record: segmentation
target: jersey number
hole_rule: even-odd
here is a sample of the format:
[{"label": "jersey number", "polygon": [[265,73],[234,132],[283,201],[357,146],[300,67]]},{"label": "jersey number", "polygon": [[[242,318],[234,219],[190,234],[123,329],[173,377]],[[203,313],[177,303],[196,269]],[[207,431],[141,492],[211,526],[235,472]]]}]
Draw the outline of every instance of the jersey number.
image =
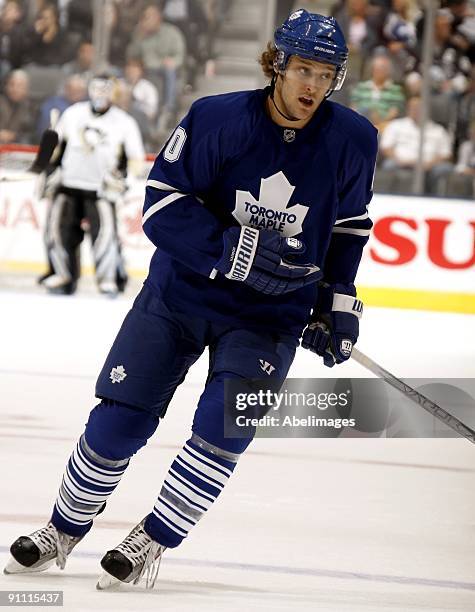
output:
[{"label": "jersey number", "polygon": [[164,158],[169,162],[176,162],[179,158],[183,149],[187,136],[186,132],[182,126],[177,127],[164,151]]}]

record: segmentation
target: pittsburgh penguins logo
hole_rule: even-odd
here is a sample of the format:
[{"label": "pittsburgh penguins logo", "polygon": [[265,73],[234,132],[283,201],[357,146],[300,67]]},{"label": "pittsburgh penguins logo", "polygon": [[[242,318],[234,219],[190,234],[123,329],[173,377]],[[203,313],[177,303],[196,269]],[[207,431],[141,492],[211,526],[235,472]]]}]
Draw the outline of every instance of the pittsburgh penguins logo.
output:
[{"label": "pittsburgh penguins logo", "polygon": [[106,143],[107,137],[107,133],[99,128],[95,126],[88,126],[86,125],[83,129],[81,133],[81,139],[86,149],[90,152],[94,151],[98,145]]}]

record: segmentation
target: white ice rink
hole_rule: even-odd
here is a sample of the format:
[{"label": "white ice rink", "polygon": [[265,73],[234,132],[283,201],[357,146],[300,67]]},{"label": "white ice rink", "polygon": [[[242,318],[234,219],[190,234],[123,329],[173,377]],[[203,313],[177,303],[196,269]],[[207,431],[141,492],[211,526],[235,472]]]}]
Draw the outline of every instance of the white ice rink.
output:
[{"label": "white ice rink", "polygon": [[[188,435],[192,415],[208,366],[205,357],[194,367],[184,385],[177,392],[167,416],[150,444],[137,456],[88,537],[76,547],[63,573],[58,570],[32,576],[0,576],[0,590],[64,590],[64,609],[70,611],[255,611],[311,611],[354,612],[475,610],[475,447],[465,440],[383,439],[323,440],[313,439],[255,440],[221,497],[180,548],[166,552],[160,571],[158,585],[152,592],[140,587],[122,586],[119,592],[99,592],[94,589],[102,554],[121,541],[131,527],[150,511],[169,464]],[[12,540],[43,525],[48,519],[66,461],[94,403],[94,380],[130,302],[130,297],[111,301],[85,293],[71,298],[41,296],[34,293],[0,291],[0,463],[1,467],[0,560],[4,565]],[[409,377],[474,377],[475,316],[442,314],[366,308],[358,347],[397,375]],[[312,377],[332,375],[313,355],[300,349],[289,376]],[[335,376],[369,376],[360,366],[353,362],[340,367]]]}]

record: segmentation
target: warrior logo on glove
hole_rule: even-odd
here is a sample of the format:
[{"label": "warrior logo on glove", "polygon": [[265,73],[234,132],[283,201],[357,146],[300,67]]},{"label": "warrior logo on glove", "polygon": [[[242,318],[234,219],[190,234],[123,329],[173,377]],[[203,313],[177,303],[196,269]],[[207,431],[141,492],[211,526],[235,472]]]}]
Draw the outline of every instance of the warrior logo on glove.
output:
[{"label": "warrior logo on glove", "polygon": [[358,338],[359,332],[359,323],[363,310],[363,303],[356,298],[356,290],[353,284],[337,284],[331,285],[322,283],[319,288],[318,299],[308,325],[302,336],[302,346],[323,357],[324,364],[328,367],[332,367],[336,364],[342,363],[351,357],[352,349]]},{"label": "warrior logo on glove", "polygon": [[317,282],[322,276],[320,268],[311,263],[297,264],[290,262],[289,257],[303,254],[307,248],[300,240],[293,238],[284,238],[278,231],[261,230],[246,226],[241,227],[231,227],[223,233],[223,253],[221,259],[215,264],[215,269],[223,274],[229,279],[246,283],[256,290],[269,295],[278,295],[299,289],[309,284]]},{"label": "warrior logo on glove", "polygon": [[344,355],[349,357],[351,354],[353,346],[353,343],[349,340],[342,340],[341,343],[340,348],[340,352]]}]

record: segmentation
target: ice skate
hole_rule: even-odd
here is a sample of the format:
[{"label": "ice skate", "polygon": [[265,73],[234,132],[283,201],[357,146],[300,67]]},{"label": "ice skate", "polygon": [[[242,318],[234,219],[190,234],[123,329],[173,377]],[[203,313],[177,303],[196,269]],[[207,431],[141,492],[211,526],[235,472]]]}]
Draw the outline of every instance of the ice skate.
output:
[{"label": "ice skate", "polygon": [[11,557],[4,569],[4,574],[11,574],[37,572],[44,571],[56,562],[56,564],[60,569],[64,569],[68,555],[76,545],[83,537],[73,537],[56,529],[52,523],[48,523],[47,526],[40,529],[27,536],[21,536],[10,546]]},{"label": "ice skate", "polygon": [[137,584],[145,575],[146,587],[152,589],[155,584],[163,552],[166,548],[151,538],[144,530],[144,518],[116,548],[107,552],[101,561],[101,566],[105,571],[100,577],[96,587],[100,591],[119,585],[120,582]]},{"label": "ice skate", "polygon": [[55,274],[45,276],[39,280],[39,284],[45,287],[50,294],[61,295],[70,295],[74,294],[77,288],[77,281],[72,281],[70,277],[65,277]]},{"label": "ice skate", "polygon": [[111,297],[115,297],[119,294],[119,289],[117,283],[113,281],[104,280],[98,283],[99,292],[104,295]]}]

